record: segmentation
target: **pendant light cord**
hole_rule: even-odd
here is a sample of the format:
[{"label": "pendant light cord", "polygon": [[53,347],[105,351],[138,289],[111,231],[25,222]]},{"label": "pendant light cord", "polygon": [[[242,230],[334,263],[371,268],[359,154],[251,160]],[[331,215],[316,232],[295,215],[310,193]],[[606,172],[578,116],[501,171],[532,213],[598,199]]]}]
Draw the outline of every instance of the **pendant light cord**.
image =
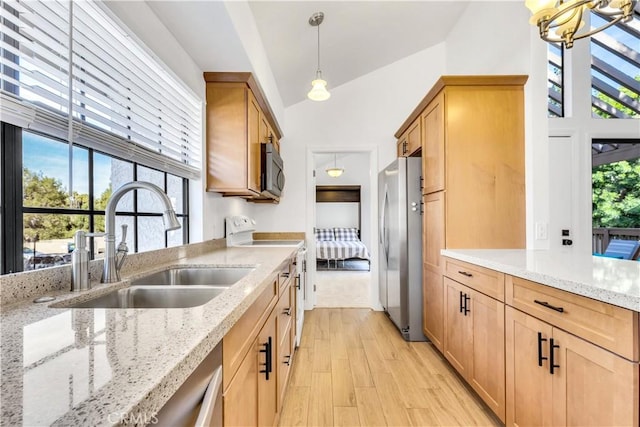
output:
[{"label": "pendant light cord", "polygon": [[318,24],[317,27],[317,43],[318,47],[317,52],[317,70],[316,74],[318,76],[316,77],[321,76],[320,63],[320,24]]}]

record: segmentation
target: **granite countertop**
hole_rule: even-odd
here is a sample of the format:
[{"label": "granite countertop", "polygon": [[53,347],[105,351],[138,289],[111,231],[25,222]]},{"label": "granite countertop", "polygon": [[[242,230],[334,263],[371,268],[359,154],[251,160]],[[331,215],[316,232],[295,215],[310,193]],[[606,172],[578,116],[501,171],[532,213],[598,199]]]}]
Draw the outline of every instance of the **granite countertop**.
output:
[{"label": "granite countertop", "polygon": [[447,249],[441,251],[442,255],[505,273],[621,307],[640,312],[640,262],[593,256],[589,254],[578,254],[567,251],[539,250],[479,249],[472,250],[460,249]]},{"label": "granite countertop", "polygon": [[46,293],[57,296],[55,303],[35,304],[29,299],[3,307],[0,316],[2,425],[88,425],[145,424],[153,422],[155,414],[254,301],[275,276],[277,267],[298,249],[293,247],[225,248],[139,271],[125,279],[133,279],[149,272],[159,271],[174,265],[207,266],[255,266],[255,270],[217,297],[198,307],[174,309],[85,309],[55,308],[62,302],[85,300],[114,288],[128,286],[128,280],[115,284],[98,286],[92,290],[73,294],[67,290]]}]

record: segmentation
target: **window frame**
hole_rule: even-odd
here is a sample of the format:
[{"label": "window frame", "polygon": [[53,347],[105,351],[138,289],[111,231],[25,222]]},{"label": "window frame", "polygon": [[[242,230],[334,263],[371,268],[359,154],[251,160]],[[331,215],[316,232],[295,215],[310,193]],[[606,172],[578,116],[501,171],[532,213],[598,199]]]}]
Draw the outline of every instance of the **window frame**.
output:
[{"label": "window frame", "polygon": [[[78,144],[73,145],[88,150],[88,190],[89,204],[88,209],[23,206],[23,128],[2,122],[3,143],[1,149],[2,166],[1,191],[2,202],[0,206],[2,220],[0,225],[3,238],[0,257],[0,274],[14,273],[24,271],[22,248],[24,244],[23,227],[24,214],[44,214],[83,215],[89,217],[89,232],[95,231],[95,216],[105,216],[105,210],[95,209],[94,178],[94,154],[98,154],[132,164],[133,168],[133,180],[137,179],[138,168],[143,167],[163,173],[163,186],[162,190],[166,192],[169,175],[179,178],[182,183],[182,197],[179,201],[182,205],[181,213],[177,213],[178,218],[182,218],[182,244],[189,244],[189,179],[133,161],[110,155],[101,151]],[[135,247],[129,249],[131,253],[138,253],[139,243],[139,234],[138,219],[142,217],[162,217],[162,213],[144,212],[139,209],[137,201],[137,189],[133,193],[133,211],[116,210],[116,216],[133,217],[135,230],[131,230]],[[66,145],[66,141],[40,132],[27,131]],[[91,259],[95,259],[94,245],[89,245]],[[165,230],[163,247],[168,248],[168,236]]]}]

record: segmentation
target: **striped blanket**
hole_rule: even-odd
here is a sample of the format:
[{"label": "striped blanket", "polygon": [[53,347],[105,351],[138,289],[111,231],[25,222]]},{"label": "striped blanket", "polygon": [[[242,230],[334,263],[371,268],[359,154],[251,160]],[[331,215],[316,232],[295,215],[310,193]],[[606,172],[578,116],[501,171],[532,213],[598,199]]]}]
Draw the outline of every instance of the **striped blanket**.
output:
[{"label": "striped blanket", "polygon": [[342,260],[350,258],[354,258],[369,259],[369,254],[365,245],[360,241],[316,241],[316,259],[333,260]]}]

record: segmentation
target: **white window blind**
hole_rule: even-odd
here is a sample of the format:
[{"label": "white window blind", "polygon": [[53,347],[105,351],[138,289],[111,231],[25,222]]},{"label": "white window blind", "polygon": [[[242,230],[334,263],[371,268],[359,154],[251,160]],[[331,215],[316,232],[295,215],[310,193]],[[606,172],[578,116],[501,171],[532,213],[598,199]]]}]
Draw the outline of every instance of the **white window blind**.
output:
[{"label": "white window blind", "polygon": [[0,1],[1,35],[0,44],[0,75],[2,86],[2,120],[65,139],[68,135],[68,80],[69,34],[72,33],[73,142],[187,178],[199,178],[201,162],[201,101],[187,88],[126,29],[106,12],[99,2],[83,1],[73,2],[73,16],[69,24],[69,1]]}]

